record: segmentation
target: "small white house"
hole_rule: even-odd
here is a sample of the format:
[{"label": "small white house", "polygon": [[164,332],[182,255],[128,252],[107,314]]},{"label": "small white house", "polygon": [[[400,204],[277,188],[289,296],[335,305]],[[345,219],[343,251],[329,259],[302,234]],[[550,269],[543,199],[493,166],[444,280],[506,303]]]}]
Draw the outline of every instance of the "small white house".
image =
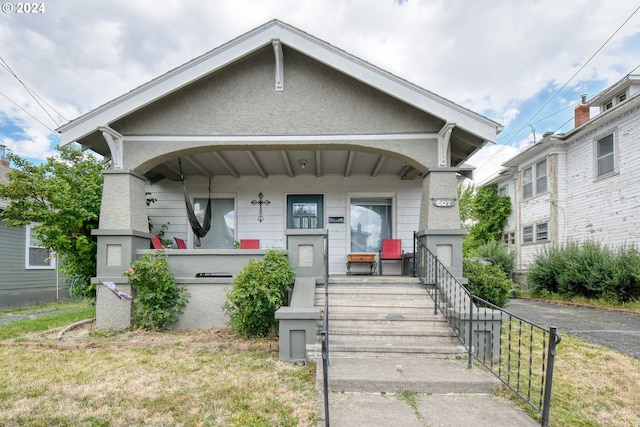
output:
[{"label": "small white house", "polygon": [[[483,185],[496,184],[500,194],[510,196],[512,203],[512,213],[504,230],[503,241],[517,251],[517,269],[525,271],[542,248],[549,245],[560,245],[570,242],[583,242],[589,240],[612,247],[636,244],[640,241],[640,174],[636,168],[640,160],[640,75],[627,75],[617,83],[588,101],[585,94],[575,111],[575,128],[565,134],[545,134],[543,138],[503,164],[503,171]],[[598,111],[592,118],[591,110]]]},{"label": "small white house", "polygon": [[[122,272],[139,252],[149,248],[149,238],[166,226],[165,238],[185,240],[187,249],[168,249],[169,261],[179,279],[193,288],[206,288],[221,278],[195,278],[196,273],[237,273],[238,264],[230,258],[255,253],[234,249],[234,243],[246,239],[260,241],[256,254],[269,248],[288,249],[289,257],[317,267],[317,247],[304,242],[319,234],[328,236],[329,274],[345,274],[348,253],[377,254],[382,238],[401,239],[404,252],[412,252],[415,231],[457,276],[462,275],[462,230],[456,201],[456,182],[465,160],[495,137],[502,127],[495,122],[380,69],[281,21],[273,20],[77,118],[59,129],[62,144],[76,142],[111,159],[111,169],[106,171],[98,237],[98,270],[96,281],[113,281],[126,288]],[[127,311],[110,310],[110,315],[100,308],[104,301],[98,292],[98,326],[128,326]],[[203,223],[208,200],[212,201],[210,232],[198,239],[187,217],[186,205],[193,205],[195,216]],[[401,265],[390,263],[385,272],[399,274]],[[149,196],[157,200],[148,207],[145,202]],[[219,305],[220,294],[208,305]],[[148,219],[155,225],[149,234]],[[293,236],[301,246],[292,246]],[[207,299],[200,295],[191,301]]]}]

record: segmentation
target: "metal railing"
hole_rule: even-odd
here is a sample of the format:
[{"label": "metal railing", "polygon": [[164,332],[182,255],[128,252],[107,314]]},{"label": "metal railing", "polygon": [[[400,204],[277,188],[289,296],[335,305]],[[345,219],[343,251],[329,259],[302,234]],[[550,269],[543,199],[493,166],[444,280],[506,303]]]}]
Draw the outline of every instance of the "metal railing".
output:
[{"label": "metal railing", "polygon": [[328,236],[325,236],[324,241],[324,253],[323,257],[324,269],[324,289],[325,295],[323,317],[323,325],[321,333],[321,342],[323,369],[323,383],[324,405],[324,412],[325,426],[330,427],[329,406],[329,388],[328,379],[329,357],[329,295],[328,291],[329,275],[329,255]]},{"label": "metal railing", "polygon": [[504,385],[521,398],[538,414],[542,427],[548,426],[554,361],[557,345],[562,341],[555,327],[545,328],[528,321],[470,293],[427,248],[423,241],[416,238],[414,257],[415,276],[419,278],[435,302],[434,315],[439,311],[444,315],[467,352],[468,368],[472,368],[474,359],[485,367],[499,379]]}]

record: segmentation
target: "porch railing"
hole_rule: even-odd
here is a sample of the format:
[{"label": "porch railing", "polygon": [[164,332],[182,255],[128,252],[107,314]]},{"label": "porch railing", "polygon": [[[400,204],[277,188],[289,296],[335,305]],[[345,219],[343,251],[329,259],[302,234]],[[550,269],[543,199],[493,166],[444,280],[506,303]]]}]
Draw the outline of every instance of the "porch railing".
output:
[{"label": "porch railing", "polygon": [[537,325],[513,314],[470,293],[428,249],[423,241],[415,238],[416,247],[414,264],[415,274],[421,281],[435,302],[435,314],[439,311],[444,315],[467,352],[468,368],[472,368],[474,359],[497,377],[503,384],[532,407],[537,414],[543,427],[548,426],[554,362],[556,347],[560,342],[561,338],[555,327],[547,328]]},{"label": "porch railing", "polygon": [[328,379],[329,357],[329,295],[328,291],[329,275],[329,251],[328,236],[325,234],[324,241],[324,252],[323,256],[324,278],[324,289],[325,295],[323,317],[323,325],[321,333],[321,345],[323,368],[323,384],[324,406],[324,412],[325,426],[330,427],[329,406],[329,388]]}]

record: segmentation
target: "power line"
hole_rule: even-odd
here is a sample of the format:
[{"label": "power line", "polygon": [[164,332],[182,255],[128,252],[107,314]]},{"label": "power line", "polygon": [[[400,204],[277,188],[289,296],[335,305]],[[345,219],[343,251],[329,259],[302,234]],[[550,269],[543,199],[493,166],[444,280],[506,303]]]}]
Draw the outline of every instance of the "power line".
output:
[{"label": "power line", "polygon": [[[56,126],[60,125],[52,116],[46,108],[45,109],[40,100],[44,103],[57,114],[65,120],[68,120],[52,106],[42,97],[39,95],[24,82],[15,72],[4,59],[0,55],[0,65],[19,82],[38,105],[47,115],[55,124]],[[7,97],[6,95],[3,96]]]},{"label": "power line", "polygon": [[24,108],[4,94],[4,93],[0,92],[0,94],[13,104],[39,123],[53,133],[56,133],[56,131],[52,129]]},{"label": "power line", "polygon": [[[609,42],[636,13],[640,10],[640,5],[631,14],[596,51],[572,76],[548,101],[543,104],[531,118],[528,123],[515,132],[518,133],[528,126],[529,126],[529,122],[535,118],[555,97],[559,95],[562,90],[578,75]],[[515,137],[515,135],[506,143],[509,144],[512,142]]]}]

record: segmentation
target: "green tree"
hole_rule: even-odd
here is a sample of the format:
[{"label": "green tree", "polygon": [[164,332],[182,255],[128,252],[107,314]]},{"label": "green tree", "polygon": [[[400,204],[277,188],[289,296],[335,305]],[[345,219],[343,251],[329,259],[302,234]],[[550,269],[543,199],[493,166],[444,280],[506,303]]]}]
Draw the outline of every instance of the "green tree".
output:
[{"label": "green tree", "polygon": [[468,228],[469,233],[464,239],[464,250],[465,254],[469,254],[475,248],[488,242],[500,240],[503,230],[507,223],[508,218],[511,212],[511,204],[509,196],[499,196],[497,190],[497,186],[493,185],[476,188],[472,185],[463,186],[458,189],[459,202],[461,215],[462,225]]},{"label": "green tree", "polygon": [[56,147],[59,152],[58,156],[48,158],[44,164],[36,165],[10,152],[8,156],[15,168],[7,173],[8,182],[0,184],[0,196],[11,201],[3,213],[3,219],[10,226],[23,226],[34,223],[34,235],[46,249],[55,252],[60,262],[60,271],[68,277],[71,285],[70,292],[75,297],[95,298],[95,286],[91,286],[90,279],[96,272],[96,239],[91,234],[91,230],[98,227],[103,180],[101,160],[72,146]]}]

